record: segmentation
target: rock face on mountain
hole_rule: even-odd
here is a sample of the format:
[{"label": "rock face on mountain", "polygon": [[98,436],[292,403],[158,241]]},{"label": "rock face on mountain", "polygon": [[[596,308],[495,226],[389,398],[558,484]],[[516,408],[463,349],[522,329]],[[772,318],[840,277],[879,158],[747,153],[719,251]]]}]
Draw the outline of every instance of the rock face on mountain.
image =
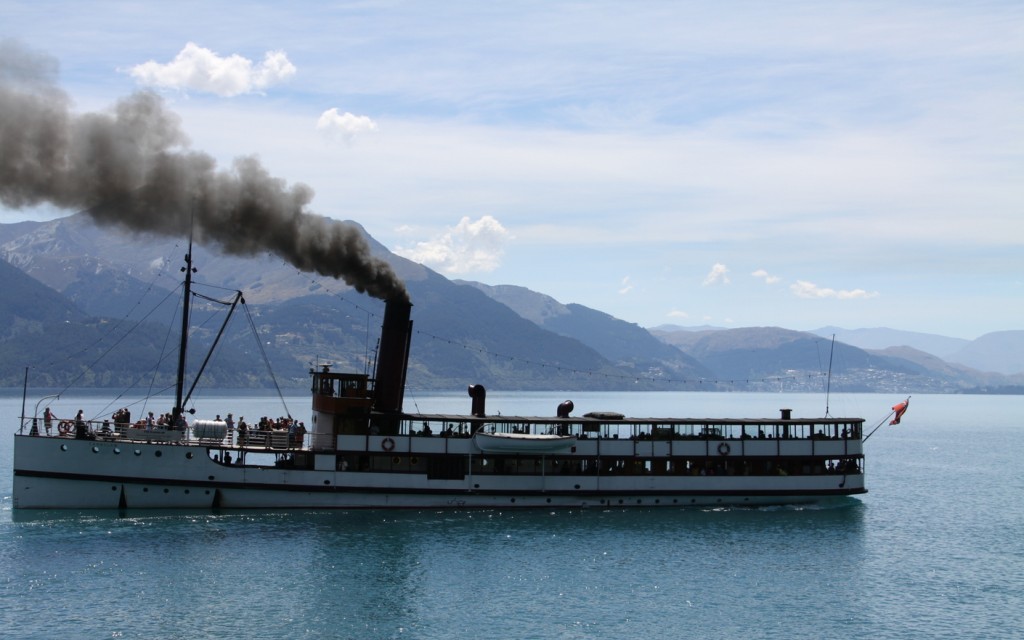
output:
[{"label": "rock face on mountain", "polygon": [[[477,382],[495,389],[648,389],[652,390],[719,389],[821,390],[832,358],[832,390],[901,391],[958,391],[981,387],[993,389],[1021,383],[1024,376],[1006,376],[1007,371],[983,374],[917,349],[862,349],[807,333],[771,328],[685,330],[674,326],[648,330],[580,305],[564,303],[521,287],[450,281],[425,267],[389,253],[357,226],[375,255],[388,263],[405,283],[413,301],[414,332],[409,377],[410,388],[452,390]],[[26,365],[35,386],[112,386],[168,384],[172,378],[181,275],[187,240],[125,233],[95,226],[86,216],[76,215],[51,221],[0,225],[0,276],[5,284],[0,306],[0,385],[21,386]],[[233,291],[243,291],[246,304],[229,325],[203,376],[208,387],[305,387],[308,367],[329,361],[339,368],[372,371],[382,311],[381,302],[360,294],[338,280],[299,271],[270,255],[242,258],[197,245],[193,250],[197,272],[190,360],[197,363],[218,332]],[[1019,343],[1021,332],[1005,332],[977,345],[938,340],[941,345],[960,347],[955,362],[984,362],[985,354]]]}]

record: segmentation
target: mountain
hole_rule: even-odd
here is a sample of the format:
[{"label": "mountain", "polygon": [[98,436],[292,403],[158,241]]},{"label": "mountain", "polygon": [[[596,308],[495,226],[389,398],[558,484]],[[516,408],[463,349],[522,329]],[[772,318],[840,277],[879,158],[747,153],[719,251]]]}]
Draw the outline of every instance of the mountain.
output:
[{"label": "mountain", "polygon": [[848,330],[835,327],[825,327],[812,332],[823,337],[835,336],[836,340],[861,348],[878,350],[893,347],[908,347],[931,354],[949,362],[962,364],[979,371],[995,372],[1009,375],[1024,373],[1024,331],[1003,331],[986,334],[972,341],[932,334],[903,331],[881,328]]},{"label": "mountain", "polygon": [[720,376],[719,385],[738,385],[747,389],[776,390],[780,389],[813,391],[821,388],[831,370],[831,389],[839,391],[910,391],[940,393],[959,393],[981,388],[989,390],[1012,390],[1024,382],[1024,377],[982,372],[964,366],[949,363],[933,355],[908,347],[891,347],[884,349],[862,349],[836,341],[808,332],[800,332],[774,327],[757,328],[659,331],[654,332],[661,339],[688,353]]},{"label": "mountain", "polygon": [[1024,330],[1013,330],[988,333],[964,345],[960,349],[948,355],[947,360],[969,366],[973,368],[1007,374],[1024,374]]},{"label": "mountain", "polygon": [[[660,327],[650,331],[581,305],[567,304],[521,287],[451,281],[427,268],[392,254],[363,231],[372,253],[390,263],[411,293],[414,330],[408,382],[410,389],[459,389],[472,382],[503,390],[542,389],[708,389],[821,390],[831,362],[833,390],[935,392],[1012,392],[1024,384],[1024,374],[986,373],[913,347],[862,348],[809,333],[769,327],[739,329]],[[33,385],[140,386],[157,389],[173,380],[182,258],[189,249],[185,240],[125,233],[113,228],[98,228],[82,214],[57,220],[0,225],[0,272],[6,291],[0,306],[0,386],[20,386],[28,364]],[[189,362],[196,364],[218,335],[236,289],[245,295],[202,377],[209,387],[305,387],[309,367],[331,361],[339,369],[372,371],[383,305],[337,280],[302,272],[270,255],[240,257],[197,246],[192,252],[197,266]],[[992,351],[1013,354],[1021,332],[1005,332],[973,350],[961,343],[962,358],[993,357]]]},{"label": "mountain", "polygon": [[[324,362],[364,371],[372,367],[383,304],[334,279],[301,272],[271,256],[242,257],[225,255],[198,246],[192,251],[198,270],[195,289],[206,295],[194,309],[196,348],[212,343],[220,319],[214,319],[233,289],[245,291],[245,309],[260,335],[258,344],[244,323],[226,332],[211,369],[206,373],[221,386],[265,386],[271,384],[269,369],[284,386],[305,386],[307,367]],[[550,388],[567,389],[620,387],[637,379],[637,371],[611,362],[578,340],[541,329],[473,288],[453,283],[427,268],[391,254],[363,232],[374,254],[387,259],[408,287],[413,301],[414,333],[409,375],[409,387],[452,389],[474,382],[502,389]],[[41,223],[0,225],[0,251],[7,269],[49,291],[71,309],[78,305],[77,326],[129,327],[137,325],[162,336],[174,329],[181,263],[188,244],[179,239],[119,233],[116,229],[98,228],[82,215]],[[0,362],[0,384],[20,384],[24,363],[45,361],[40,344],[19,333],[4,344],[8,356]],[[73,367],[52,363],[39,377],[57,386],[74,378]],[[167,361],[160,348],[150,344],[148,357],[135,352],[136,376],[142,377],[154,360]],[[77,337],[84,344],[126,342],[120,330],[116,335],[92,334]],[[35,294],[7,298],[23,317],[33,313],[24,307]],[[264,351],[273,368],[262,365]],[[75,367],[88,367],[88,359]]]},{"label": "mountain", "polygon": [[611,362],[643,372],[646,377],[659,377],[692,381],[687,386],[695,388],[704,380],[714,377],[714,373],[691,356],[659,340],[640,326],[617,319],[607,314],[576,304],[565,305],[550,297],[519,286],[506,285],[492,286],[476,282],[459,282],[480,290],[493,299],[507,306],[520,316],[543,328],[560,335],[576,339],[596,351]]},{"label": "mountain", "polygon": [[963,348],[971,341],[927,333],[904,331],[885,328],[846,329],[830,326],[811,331],[817,335],[830,339],[834,336],[837,341],[864,349],[885,349],[889,347],[906,346],[935,355],[944,359]]}]

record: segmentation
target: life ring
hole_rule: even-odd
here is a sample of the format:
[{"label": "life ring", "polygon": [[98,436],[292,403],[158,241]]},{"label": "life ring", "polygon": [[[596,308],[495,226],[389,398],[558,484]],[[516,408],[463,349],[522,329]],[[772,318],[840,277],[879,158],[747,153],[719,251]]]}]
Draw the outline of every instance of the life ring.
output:
[{"label": "life ring", "polygon": [[64,435],[69,433],[72,429],[72,423],[69,421],[61,421],[58,425],[58,430],[60,434]]},{"label": "life ring", "polygon": [[724,456],[729,455],[731,449],[729,444],[726,442],[721,442],[718,446],[717,450],[720,455]]},{"label": "life ring", "polygon": [[392,451],[395,447],[395,441],[390,437],[386,437],[381,441],[381,445],[382,449],[386,452]]}]

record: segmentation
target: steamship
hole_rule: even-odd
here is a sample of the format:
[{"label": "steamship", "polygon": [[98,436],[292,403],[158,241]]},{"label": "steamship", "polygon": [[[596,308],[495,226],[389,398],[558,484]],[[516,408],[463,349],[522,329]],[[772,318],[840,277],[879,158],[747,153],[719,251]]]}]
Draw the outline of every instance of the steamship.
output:
[{"label": "steamship", "polygon": [[[185,509],[528,508],[746,506],[816,502],[865,493],[862,418],[795,418],[784,408],[777,417],[760,419],[632,418],[614,412],[590,412],[576,417],[570,400],[554,408],[554,417],[488,415],[484,387],[469,385],[469,414],[413,414],[402,411],[412,327],[410,301],[399,296],[387,300],[374,375],[334,371],[327,365],[311,370],[312,414],[308,436],[298,438],[276,431],[238,433],[224,420],[184,420],[183,379],[188,313],[183,314],[177,390],[171,423],[163,427],[97,424],[82,419],[52,433],[42,430],[37,416],[23,416],[14,442],[13,505],[15,509]],[[187,310],[192,269],[190,255],[186,257],[185,304]]]}]

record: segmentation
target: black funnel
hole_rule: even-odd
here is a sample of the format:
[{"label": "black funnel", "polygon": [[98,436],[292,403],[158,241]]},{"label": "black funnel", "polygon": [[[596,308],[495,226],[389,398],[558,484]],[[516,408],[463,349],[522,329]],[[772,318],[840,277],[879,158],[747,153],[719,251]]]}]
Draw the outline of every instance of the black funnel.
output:
[{"label": "black funnel", "polygon": [[411,313],[411,303],[403,298],[393,298],[386,301],[380,346],[379,350],[375,377],[374,410],[381,412],[400,412],[402,408],[412,330]]}]

